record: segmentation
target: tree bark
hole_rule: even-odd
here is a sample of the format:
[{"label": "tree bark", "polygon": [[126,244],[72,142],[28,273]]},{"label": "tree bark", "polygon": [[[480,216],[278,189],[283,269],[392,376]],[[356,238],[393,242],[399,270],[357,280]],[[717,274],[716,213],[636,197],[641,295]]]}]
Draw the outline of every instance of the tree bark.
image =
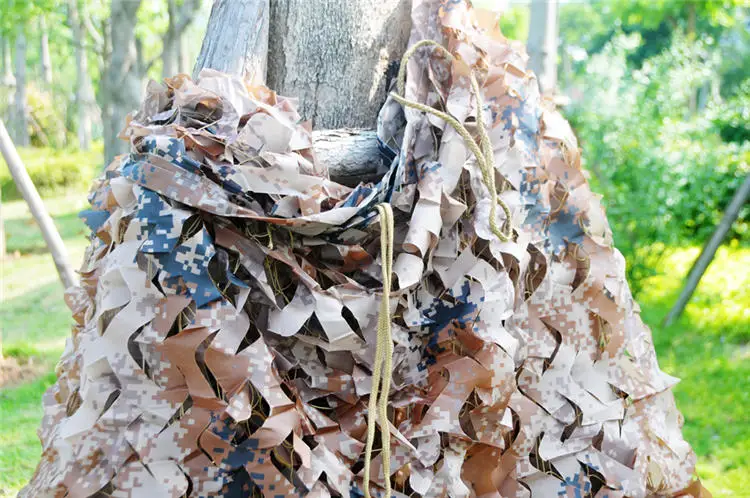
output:
[{"label": "tree bark", "polygon": [[101,83],[102,106],[104,130],[104,147],[105,163],[109,163],[115,156],[128,152],[128,143],[118,138],[119,133],[124,125],[127,114],[139,105],[141,90],[141,76],[137,58],[135,27],[137,23],[137,12],[142,0],[112,0],[109,31],[106,38],[109,52],[105,58],[106,61]]},{"label": "tree bark", "polygon": [[213,4],[204,40],[193,71],[193,77],[197,78],[202,68],[210,68],[231,74],[240,75],[254,82],[263,83],[266,79],[266,68],[269,22],[269,0],[216,0]]},{"label": "tree bark", "polygon": [[557,54],[558,32],[558,9],[557,0],[532,0],[527,48],[529,53],[529,67],[536,73],[542,92],[547,93],[554,93],[557,81]]},{"label": "tree bark", "polygon": [[68,263],[67,252],[62,239],[46,209],[18,154],[18,153],[9,136],[2,121],[0,121],[0,151],[6,162],[16,185],[22,195],[39,226],[48,248],[52,256],[60,278],[65,289],[75,285],[74,273]]},{"label": "tree bark", "polygon": [[16,86],[14,104],[14,123],[15,141],[20,146],[28,146],[30,142],[28,130],[28,119],[26,105],[26,40],[23,32],[19,32],[16,36],[15,51],[15,74]]},{"label": "tree bark", "polygon": [[325,0],[314,2],[303,0],[272,0],[269,39],[268,85],[278,93],[299,97],[299,107],[303,118],[312,120],[314,129],[327,129],[345,127],[375,127],[378,111],[386,98],[386,70],[390,62],[399,60],[406,48],[410,32],[410,2],[405,0]]},{"label": "tree bark", "polygon": [[47,26],[45,15],[39,17],[40,41],[41,68],[42,72],[42,81],[49,89],[52,84],[52,66],[49,45],[49,32]]},{"label": "tree bark", "polygon": [[[269,86],[282,94],[299,98],[303,118],[312,119],[317,130],[313,135],[316,158],[327,165],[331,178],[347,185],[376,179],[386,167],[379,153],[375,131],[353,128],[375,126],[378,112],[386,96],[386,68],[391,61],[399,60],[407,44],[410,28],[410,0],[357,1],[327,0],[312,3],[283,0],[217,0],[213,6],[202,48],[193,72],[195,78],[202,68],[212,68],[262,82],[267,66]],[[320,130],[327,127],[341,127],[345,129]]]},{"label": "tree bark", "polygon": [[95,103],[91,81],[88,72],[88,57],[85,44],[85,28],[78,7],[78,0],[68,0],[68,12],[69,22],[73,35],[76,70],[75,104],[78,124],[77,131],[79,146],[82,150],[87,150],[91,147],[92,135],[92,113],[95,107]]}]

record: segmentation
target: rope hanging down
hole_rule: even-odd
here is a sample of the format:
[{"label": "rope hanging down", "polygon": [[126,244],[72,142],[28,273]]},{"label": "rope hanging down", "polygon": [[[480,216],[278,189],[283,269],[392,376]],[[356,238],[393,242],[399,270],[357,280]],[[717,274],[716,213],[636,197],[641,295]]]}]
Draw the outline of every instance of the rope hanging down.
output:
[{"label": "rope hanging down", "polygon": [[[381,429],[382,463],[384,472],[385,498],[391,498],[390,465],[390,426],[387,412],[390,387],[393,349],[390,315],[390,297],[394,238],[393,233],[394,229],[393,212],[390,204],[384,203],[376,206],[380,218],[381,230],[380,238],[381,248],[381,261],[383,290],[378,322],[375,360],[372,373],[372,385],[368,405],[368,420],[364,467],[364,492],[366,498],[371,498],[369,489],[373,443],[375,435],[376,417]],[[489,220],[491,232],[503,243],[512,239],[511,213],[506,203],[498,197],[495,182],[495,172],[494,155],[491,142],[484,123],[483,102],[480,89],[473,71],[470,72],[471,89],[476,101],[477,111],[477,126],[480,145],[478,145],[465,126],[453,116],[418,102],[401,97],[405,94],[405,84],[406,68],[409,58],[420,48],[427,45],[437,47],[450,61],[454,60],[453,55],[435,40],[422,40],[406,51],[402,59],[398,76],[398,93],[392,92],[391,96],[402,105],[432,114],[445,121],[459,133],[475,157],[482,174],[483,182],[490,194],[491,200]],[[496,207],[499,203],[505,214],[505,221],[502,227],[497,225],[496,214]]]},{"label": "rope hanging down", "polygon": [[391,379],[393,344],[391,333],[390,304],[390,296],[392,272],[393,248],[393,235],[394,227],[392,206],[384,202],[376,207],[380,218],[381,230],[380,240],[381,250],[381,261],[383,288],[380,310],[378,321],[376,351],[372,375],[372,385],[368,405],[368,417],[367,436],[364,469],[364,475],[365,497],[370,498],[369,488],[373,441],[375,436],[376,412],[381,429],[381,441],[386,493],[387,498],[391,497],[391,486],[389,477],[390,461],[390,434],[387,410]]}]

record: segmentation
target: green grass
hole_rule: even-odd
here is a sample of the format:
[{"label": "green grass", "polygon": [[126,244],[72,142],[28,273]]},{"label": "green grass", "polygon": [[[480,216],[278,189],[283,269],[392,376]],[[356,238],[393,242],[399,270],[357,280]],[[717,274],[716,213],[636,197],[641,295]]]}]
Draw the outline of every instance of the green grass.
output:
[{"label": "green grass", "polygon": [[661,327],[660,322],[676,298],[684,276],[699,253],[698,247],[673,251],[666,260],[663,270],[666,275],[650,279],[640,297],[643,318],[652,328],[655,346],[662,369],[683,379],[674,390],[678,406],[685,418],[684,434],[699,456],[698,473],[715,496],[750,496],[750,417],[747,410],[750,405],[750,282],[750,249],[732,245],[720,249],[681,319],[668,328]]},{"label": "green grass", "polygon": [[[678,405],[685,418],[684,434],[699,455],[698,471],[706,486],[718,497],[750,496],[750,421],[746,412],[750,404],[750,252],[750,248],[735,245],[721,248],[681,319],[674,325],[664,329],[660,324],[679,291],[682,280],[699,252],[698,248],[673,249],[665,259],[660,276],[647,281],[639,298],[644,319],[652,328],[660,364],[665,371],[683,379],[674,390]],[[0,305],[5,353],[22,358],[37,357],[48,364],[51,371],[69,333],[71,317],[62,299],[62,290],[49,255],[44,252],[41,237],[20,201],[3,205],[11,250],[22,254],[4,262],[2,283],[3,299]],[[13,496],[30,476],[41,452],[35,432],[42,415],[41,398],[44,389],[55,381],[52,373],[34,382],[0,391],[0,497]],[[73,214],[85,206],[85,194],[52,199],[46,203],[63,235],[75,266],[81,261],[86,242],[82,225]]]},{"label": "green grass", "polygon": [[54,373],[50,372],[42,378],[19,387],[0,391],[0,496],[5,497],[15,496],[18,490],[26,483],[33,472],[41,453],[41,449],[36,432],[42,415],[41,404],[41,399],[45,389],[55,381]]},{"label": "green grass", "polygon": [[[17,351],[21,357],[35,352],[44,356],[60,354],[72,320],[69,311],[62,298],[62,288],[51,256],[44,250],[45,246],[37,225],[33,222],[23,201],[4,202],[3,208],[9,257],[2,261],[0,268],[2,283],[0,287],[0,314],[3,318],[1,326],[4,352],[11,355]],[[52,199],[45,204],[64,240],[69,254],[69,260],[74,269],[78,268],[87,245],[85,225],[75,214],[86,205],[85,194],[78,193]]]}]

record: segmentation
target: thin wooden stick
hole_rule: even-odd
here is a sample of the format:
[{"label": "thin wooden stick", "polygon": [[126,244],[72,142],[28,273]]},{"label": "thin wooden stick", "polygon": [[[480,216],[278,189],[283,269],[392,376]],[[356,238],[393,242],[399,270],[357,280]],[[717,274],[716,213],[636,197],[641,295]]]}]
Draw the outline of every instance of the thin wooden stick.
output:
[{"label": "thin wooden stick", "polygon": [[743,184],[736,192],[719,225],[703,249],[690,271],[680,295],[672,308],[664,320],[663,324],[668,327],[680,316],[686,306],[726,235],[739,214],[742,207],[750,194],[750,174],[748,174]]},{"label": "thin wooden stick", "polygon": [[63,285],[66,289],[75,285],[76,281],[74,274],[68,262],[67,252],[62,239],[46,209],[31,179],[28,174],[14,145],[9,136],[2,120],[0,120],[0,150],[7,164],[16,185],[30,209],[31,213],[38,224],[51,254]]}]

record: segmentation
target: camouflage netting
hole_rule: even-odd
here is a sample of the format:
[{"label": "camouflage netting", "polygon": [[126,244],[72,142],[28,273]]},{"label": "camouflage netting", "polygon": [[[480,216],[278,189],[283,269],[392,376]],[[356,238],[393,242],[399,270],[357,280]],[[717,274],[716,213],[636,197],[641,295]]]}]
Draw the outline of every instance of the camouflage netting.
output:
[{"label": "camouflage netting", "polygon": [[[503,243],[489,231],[489,193],[464,140],[443,121],[388,99],[380,114],[378,133],[392,168],[379,183],[348,188],[327,179],[326,165],[314,161],[309,124],[301,123],[293,101],[221,73],[205,70],[196,83],[182,75],[150,86],[142,107],[125,128],[133,153],[116,160],[96,186],[84,217],[94,233],[81,271],[82,285],[66,293],[76,324],[58,368],[59,381],[45,394],[41,464],[21,497],[108,497],[362,496],[363,453],[381,287],[378,203],[390,202],[395,212],[394,286],[391,290],[393,362],[389,415],[394,496],[453,497],[588,497],[701,496],[701,486],[692,480],[695,456],[681,434],[681,420],[670,389],[677,381],[659,370],[650,336],[626,283],[623,257],[615,250],[604,212],[580,168],[577,144],[567,123],[541,101],[535,77],[525,69],[524,51],[494,31],[481,29],[461,1],[414,0],[412,41],[436,39],[460,59],[453,63],[426,47],[408,62],[406,97],[445,110],[473,130],[476,114],[464,67],[471,66],[480,77],[500,196],[513,213],[510,221],[498,210],[499,223],[514,227],[513,239]],[[383,472],[377,436],[371,492],[382,497]]]}]

